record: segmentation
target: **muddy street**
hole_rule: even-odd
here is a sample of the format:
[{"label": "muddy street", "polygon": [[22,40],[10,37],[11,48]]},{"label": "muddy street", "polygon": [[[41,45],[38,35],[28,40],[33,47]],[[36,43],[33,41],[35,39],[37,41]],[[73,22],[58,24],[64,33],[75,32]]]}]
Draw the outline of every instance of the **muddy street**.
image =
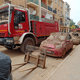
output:
[{"label": "muddy street", "polygon": [[[23,70],[31,68],[35,66],[34,64],[29,64],[29,63],[22,67],[18,66],[12,66],[12,70],[14,70],[12,72],[13,80],[27,80],[25,79],[32,80],[42,80],[40,79],[44,80],[43,79],[46,75],[46,74],[52,70],[54,70],[66,57],[70,54],[72,50],[71,50],[67,52],[65,57],[63,58],[59,58],[51,57],[47,56],[46,61],[46,68],[45,69],[39,68],[39,67],[33,70],[30,70],[22,72],[20,71],[24,71]],[[24,54],[22,53],[21,52],[19,48],[18,49],[10,50],[9,50],[2,46],[0,46],[0,51],[5,54],[9,55],[12,61],[12,65],[22,63],[24,62]],[[78,46],[76,45],[74,45],[73,48],[74,49]]]}]

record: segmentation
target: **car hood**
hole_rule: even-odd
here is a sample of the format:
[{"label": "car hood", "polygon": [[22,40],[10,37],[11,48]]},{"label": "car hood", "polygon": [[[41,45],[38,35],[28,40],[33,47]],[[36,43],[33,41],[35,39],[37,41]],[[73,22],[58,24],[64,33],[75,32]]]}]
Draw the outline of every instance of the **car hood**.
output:
[{"label": "car hood", "polygon": [[48,48],[48,49],[51,48],[52,49],[56,49],[54,48],[58,45],[60,45],[64,42],[60,42],[52,43],[52,44],[48,42],[43,42],[42,44],[41,42],[41,47]]}]

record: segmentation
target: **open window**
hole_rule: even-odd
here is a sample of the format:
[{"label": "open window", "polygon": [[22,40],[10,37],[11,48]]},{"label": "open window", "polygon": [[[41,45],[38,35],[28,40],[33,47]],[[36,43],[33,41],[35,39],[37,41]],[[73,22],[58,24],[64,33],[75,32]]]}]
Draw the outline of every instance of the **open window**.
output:
[{"label": "open window", "polygon": [[25,22],[25,13],[20,11],[17,11],[17,9],[14,13],[14,28],[17,29],[18,29],[18,24],[21,23]]}]

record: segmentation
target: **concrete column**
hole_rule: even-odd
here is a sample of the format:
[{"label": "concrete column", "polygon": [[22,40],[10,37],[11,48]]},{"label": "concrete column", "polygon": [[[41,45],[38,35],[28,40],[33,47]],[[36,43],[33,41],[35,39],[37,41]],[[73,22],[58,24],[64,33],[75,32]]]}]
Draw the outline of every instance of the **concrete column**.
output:
[{"label": "concrete column", "polygon": [[37,9],[39,9],[38,13],[39,15],[39,19],[41,19],[41,0],[39,0],[39,8]]}]

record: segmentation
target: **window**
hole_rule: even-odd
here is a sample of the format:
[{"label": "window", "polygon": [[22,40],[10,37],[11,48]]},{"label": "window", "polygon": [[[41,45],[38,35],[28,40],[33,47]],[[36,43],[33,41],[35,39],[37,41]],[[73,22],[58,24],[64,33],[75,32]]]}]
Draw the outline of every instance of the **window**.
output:
[{"label": "window", "polygon": [[71,38],[71,36],[69,35],[67,35],[67,40],[70,40]]},{"label": "window", "polygon": [[59,9],[58,11],[58,16],[59,14]]},{"label": "window", "polygon": [[58,0],[58,6],[60,3],[60,1]]},{"label": "window", "polygon": [[[8,12],[2,12],[4,13],[0,13],[0,21],[4,20],[8,20]],[[8,21],[6,22],[0,22],[0,25],[8,23]]]},{"label": "window", "polygon": [[68,7],[67,2],[65,6],[67,8]]},{"label": "window", "polygon": [[55,3],[57,3],[57,0],[55,0]]},{"label": "window", "polygon": [[62,7],[62,1],[61,3],[61,9]]},{"label": "window", "polygon": [[65,12],[65,18],[67,18],[67,12]]},{"label": "window", "polygon": [[60,16],[62,16],[62,12],[61,10]]},{"label": "window", "polygon": [[57,15],[57,8],[55,8],[56,13]]},{"label": "window", "polygon": [[25,22],[25,13],[20,11],[18,11],[16,10],[14,14],[14,28],[17,29],[18,29],[18,24],[21,23]]},{"label": "window", "polygon": [[25,13],[23,11],[20,16],[20,23],[25,22]]},{"label": "window", "polygon": [[58,18],[58,22],[59,24],[59,20]]}]

